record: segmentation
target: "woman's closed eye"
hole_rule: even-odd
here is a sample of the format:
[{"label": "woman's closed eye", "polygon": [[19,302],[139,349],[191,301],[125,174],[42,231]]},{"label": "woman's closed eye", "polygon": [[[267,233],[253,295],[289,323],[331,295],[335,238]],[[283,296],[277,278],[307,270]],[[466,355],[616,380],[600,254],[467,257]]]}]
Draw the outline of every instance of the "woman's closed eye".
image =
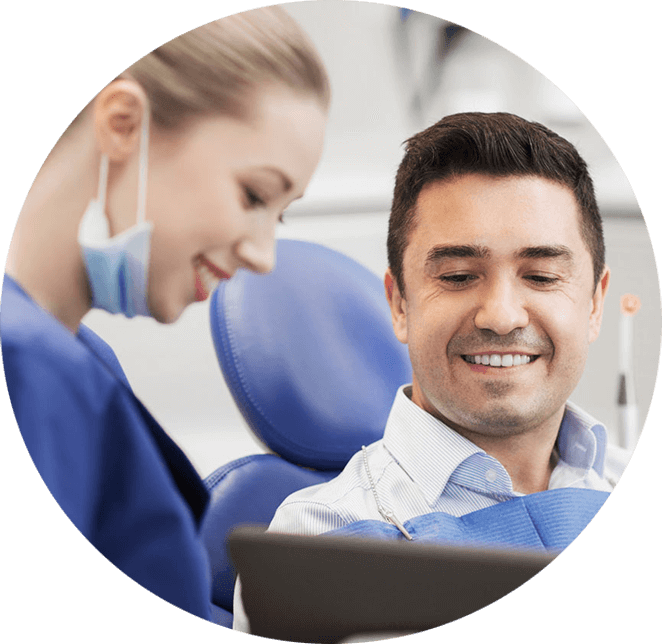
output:
[{"label": "woman's closed eye", "polygon": [[252,208],[261,208],[266,206],[266,200],[260,196],[257,192],[248,186],[243,186],[244,194],[247,207]]},{"label": "woman's closed eye", "polygon": [[[258,192],[247,186],[243,188],[246,207],[249,209],[260,209],[268,207],[268,200],[260,196]],[[278,223],[284,223],[284,212],[281,212],[277,218]]]}]

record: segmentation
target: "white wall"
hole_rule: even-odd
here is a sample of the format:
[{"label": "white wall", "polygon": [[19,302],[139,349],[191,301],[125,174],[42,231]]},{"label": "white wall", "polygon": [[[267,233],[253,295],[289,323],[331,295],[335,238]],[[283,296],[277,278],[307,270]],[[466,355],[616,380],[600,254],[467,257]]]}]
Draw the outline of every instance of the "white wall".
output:
[{"label": "white wall", "polygon": [[[619,296],[629,291],[640,296],[644,305],[635,319],[636,387],[643,414],[651,400],[658,361],[661,324],[659,288],[651,244],[628,181],[602,139],[571,102],[551,83],[518,58],[478,35],[468,33],[439,69],[439,90],[430,96],[419,119],[408,108],[411,91],[426,78],[422,71],[441,21],[417,13],[408,23],[412,62],[409,71],[401,69],[402,56],[394,54],[400,26],[396,7],[350,2],[319,2],[286,5],[314,39],[329,70],[333,87],[333,101],[324,156],[305,199],[291,209],[280,236],[317,241],[346,253],[381,275],[386,267],[386,224],[394,174],[402,154],[401,143],[413,133],[453,111],[504,109],[545,123],[574,142],[590,164],[605,220],[608,260],[613,274],[601,338],[592,346],[586,371],[572,399],[616,430],[617,341]],[[156,417],[187,452],[203,475],[235,457],[262,450],[247,430],[226,389],[217,364],[208,327],[208,304],[191,306],[177,324],[165,328],[150,320],[125,320],[94,311],[85,321],[114,347],[135,390]]]},{"label": "white wall", "polygon": [[[608,215],[629,216],[639,212],[635,197],[625,176],[606,144],[580,111],[556,86],[521,59],[481,35],[466,31],[447,57],[430,67],[436,33],[447,23],[437,18],[419,13],[412,14],[403,26],[396,7],[371,2],[305,2],[286,4],[286,8],[308,32],[320,52],[331,77],[333,95],[325,153],[305,200],[290,212],[384,210],[389,209],[393,177],[402,154],[402,144],[406,138],[450,113],[461,111],[509,111],[543,123],[575,143],[591,169],[601,207]],[[420,88],[423,93],[434,81],[439,82],[436,90],[429,93],[422,116],[418,117],[409,109],[412,93]]]}]

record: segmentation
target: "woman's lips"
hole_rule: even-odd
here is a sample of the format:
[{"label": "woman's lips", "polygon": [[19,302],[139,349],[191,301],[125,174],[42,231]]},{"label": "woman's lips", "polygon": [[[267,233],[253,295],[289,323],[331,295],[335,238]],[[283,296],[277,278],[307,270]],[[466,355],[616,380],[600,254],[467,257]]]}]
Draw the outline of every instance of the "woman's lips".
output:
[{"label": "woman's lips", "polygon": [[199,302],[206,300],[216,287],[220,280],[226,280],[231,278],[231,275],[222,270],[203,256],[198,256],[196,263],[195,280],[195,300]]},{"label": "woman's lips", "polygon": [[213,276],[220,280],[223,279],[230,279],[231,275],[227,273],[210,261],[205,257],[201,255],[198,259],[200,264],[204,266],[211,272]]},{"label": "woman's lips", "polygon": [[195,276],[195,301],[200,302],[206,300],[209,294],[207,292],[203,284],[202,279],[198,271],[196,269]]}]

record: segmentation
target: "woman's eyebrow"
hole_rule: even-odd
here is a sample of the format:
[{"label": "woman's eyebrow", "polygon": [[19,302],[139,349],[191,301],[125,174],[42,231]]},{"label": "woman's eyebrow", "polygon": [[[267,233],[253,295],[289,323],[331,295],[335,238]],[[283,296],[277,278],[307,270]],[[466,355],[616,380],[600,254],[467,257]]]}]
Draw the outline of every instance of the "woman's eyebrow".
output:
[{"label": "woman's eyebrow", "polygon": [[259,166],[258,170],[264,171],[273,174],[277,176],[281,182],[283,187],[283,192],[289,192],[293,186],[293,182],[283,171],[276,167],[272,166]]}]

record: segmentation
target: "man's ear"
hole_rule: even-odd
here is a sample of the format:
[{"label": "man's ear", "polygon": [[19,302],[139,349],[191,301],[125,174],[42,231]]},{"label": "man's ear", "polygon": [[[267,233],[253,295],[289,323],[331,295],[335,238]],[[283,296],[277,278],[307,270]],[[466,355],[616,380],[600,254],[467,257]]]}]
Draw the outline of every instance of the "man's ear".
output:
[{"label": "man's ear", "polygon": [[595,341],[599,335],[603,315],[605,298],[608,290],[610,278],[610,272],[608,267],[605,267],[601,277],[596,287],[592,300],[592,305],[589,321],[589,342]]},{"label": "man's ear", "polygon": [[93,108],[94,120],[94,129],[98,148],[101,153],[107,155],[111,161],[120,162],[125,161],[138,149],[140,137],[142,121],[145,116],[147,98],[142,88],[135,81],[128,79],[121,79],[112,82],[101,91],[95,99]]},{"label": "man's ear", "polygon": [[384,282],[386,296],[391,310],[392,322],[395,334],[398,340],[404,344],[408,342],[407,325],[407,303],[400,291],[398,287],[397,283],[389,267],[386,272]]}]

